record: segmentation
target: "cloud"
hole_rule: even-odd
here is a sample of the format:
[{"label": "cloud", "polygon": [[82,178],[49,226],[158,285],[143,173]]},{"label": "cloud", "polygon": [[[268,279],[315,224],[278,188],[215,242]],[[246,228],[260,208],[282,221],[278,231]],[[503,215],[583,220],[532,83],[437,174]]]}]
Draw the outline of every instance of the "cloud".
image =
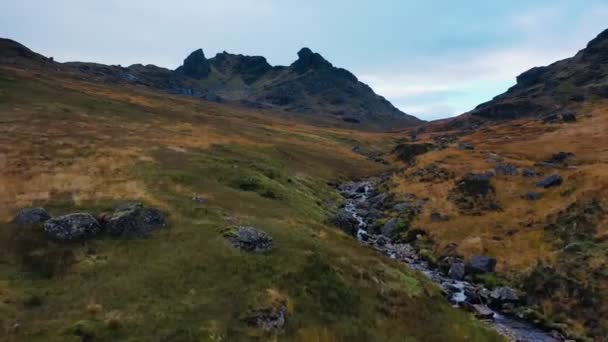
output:
[{"label": "cloud", "polygon": [[436,55],[416,58],[395,63],[387,68],[377,68],[361,71],[360,76],[361,80],[369,84],[374,90],[383,95],[405,112],[427,119],[433,119],[461,114],[503,92],[515,83],[515,76],[535,66],[546,65],[571,56],[584,47],[586,43],[605,28],[605,19],[608,15],[608,5],[597,4],[573,15],[566,6],[558,5],[550,7],[534,8],[505,18],[502,24],[519,38],[514,42],[496,47],[480,47],[476,49],[463,51],[455,47]]}]

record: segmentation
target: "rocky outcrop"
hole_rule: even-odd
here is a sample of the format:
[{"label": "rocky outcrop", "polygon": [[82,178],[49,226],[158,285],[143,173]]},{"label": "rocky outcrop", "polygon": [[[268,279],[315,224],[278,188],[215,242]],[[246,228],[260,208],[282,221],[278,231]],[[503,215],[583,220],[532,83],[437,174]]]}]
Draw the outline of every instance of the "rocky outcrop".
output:
[{"label": "rocky outcrop", "polygon": [[101,233],[102,227],[92,214],[84,213],[75,213],[52,218],[45,222],[44,227],[44,231],[50,239],[60,242],[66,242],[81,241],[91,239]]},{"label": "rocky outcrop", "polygon": [[191,53],[184,61],[183,65],[176,70],[177,73],[180,73],[195,79],[200,80],[207,78],[211,72],[211,68],[209,62],[206,58],[202,49],[198,49]]}]

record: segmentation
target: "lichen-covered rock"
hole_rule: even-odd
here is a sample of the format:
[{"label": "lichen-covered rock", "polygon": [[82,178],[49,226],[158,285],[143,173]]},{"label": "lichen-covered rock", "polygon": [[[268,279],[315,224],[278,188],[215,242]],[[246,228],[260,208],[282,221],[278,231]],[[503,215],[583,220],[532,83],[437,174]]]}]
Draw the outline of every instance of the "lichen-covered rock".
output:
[{"label": "lichen-covered rock", "polygon": [[62,242],[81,241],[93,238],[99,234],[102,230],[102,228],[98,221],[91,215],[87,213],[75,213],[48,219],[44,225],[44,231],[48,237],[56,241]]},{"label": "lichen-covered rock", "polygon": [[31,208],[24,208],[17,214],[13,220],[13,222],[19,225],[26,226],[36,225],[43,223],[51,218],[51,216],[44,208],[38,207],[33,207]]},{"label": "lichen-covered rock", "polygon": [[126,203],[116,208],[112,214],[105,218],[105,227],[108,233],[115,236],[121,236],[135,238],[147,236],[154,231],[166,226],[166,220],[165,216],[160,210],[153,208],[149,208],[140,203]]},{"label": "lichen-covered rock", "polygon": [[224,233],[224,237],[236,248],[249,252],[261,253],[262,252],[267,252],[271,250],[273,246],[273,238],[265,232],[255,228],[247,226],[242,226],[230,230]]}]

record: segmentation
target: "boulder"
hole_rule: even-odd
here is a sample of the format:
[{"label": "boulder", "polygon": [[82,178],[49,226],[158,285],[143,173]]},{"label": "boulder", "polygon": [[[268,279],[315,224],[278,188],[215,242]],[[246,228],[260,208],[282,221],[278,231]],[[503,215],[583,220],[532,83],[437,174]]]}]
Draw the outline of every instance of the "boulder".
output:
[{"label": "boulder", "polygon": [[392,237],[397,226],[399,222],[399,218],[391,218],[384,224],[381,230],[382,235],[386,236],[387,237]]},{"label": "boulder", "polygon": [[166,220],[165,216],[160,210],[153,208],[149,208],[140,203],[135,202],[124,204],[116,208],[112,214],[105,218],[104,226],[108,233],[115,236],[120,236],[134,238],[145,237],[154,231],[166,226]]},{"label": "boulder", "polygon": [[561,176],[555,174],[550,176],[549,176],[536,183],[536,187],[543,188],[549,188],[561,185],[563,182],[563,180]]},{"label": "boulder", "polygon": [[102,228],[98,221],[91,215],[87,213],[75,213],[48,219],[44,225],[44,231],[48,237],[56,241],[62,242],[81,241],[91,239],[98,235],[102,230]]},{"label": "boulder", "polygon": [[497,262],[496,259],[486,256],[474,256],[466,263],[466,273],[473,274],[477,274],[490,273],[494,271]]},{"label": "boulder", "polygon": [[485,305],[479,304],[473,304],[468,306],[468,308],[477,318],[485,320],[490,320],[494,319],[494,315],[495,315],[493,311]]},{"label": "boulder", "polygon": [[331,223],[350,235],[355,235],[359,228],[359,223],[355,217],[344,209],[340,209],[330,220]]},{"label": "boulder", "polygon": [[453,279],[456,280],[461,280],[464,278],[465,274],[465,264],[461,262],[455,262],[451,264],[448,272],[448,276]]},{"label": "boulder", "polygon": [[258,253],[267,252],[271,250],[273,246],[273,238],[265,232],[250,226],[242,226],[230,230],[224,233],[224,237],[235,247],[244,251]]},{"label": "boulder", "polygon": [[519,301],[519,297],[516,290],[509,287],[499,287],[495,289],[490,293],[490,298],[494,304],[498,304],[501,305],[505,303],[514,303]]},{"label": "boulder", "polygon": [[33,207],[31,208],[27,208],[23,209],[14,217],[13,222],[19,225],[25,226],[29,226],[43,223],[51,218],[51,216],[44,208],[38,207]]}]

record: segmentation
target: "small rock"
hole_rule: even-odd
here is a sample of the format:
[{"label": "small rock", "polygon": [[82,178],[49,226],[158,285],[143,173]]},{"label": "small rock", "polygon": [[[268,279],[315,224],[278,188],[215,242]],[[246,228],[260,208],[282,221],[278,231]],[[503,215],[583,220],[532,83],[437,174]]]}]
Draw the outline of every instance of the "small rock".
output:
[{"label": "small rock", "polygon": [[499,164],[495,167],[496,173],[505,175],[512,176],[518,175],[519,172],[517,167],[511,164]]},{"label": "small rock", "polygon": [[436,222],[447,221],[449,218],[446,216],[445,216],[438,212],[433,212],[430,214],[430,218],[432,222]]},{"label": "small rock", "polygon": [[392,211],[397,212],[401,212],[411,208],[411,205],[407,203],[403,202],[395,204],[392,208]]},{"label": "small rock", "polygon": [[205,204],[208,202],[208,199],[201,196],[196,195],[192,197],[192,199],[193,201],[198,203]]},{"label": "small rock", "polygon": [[527,192],[523,197],[525,199],[530,201],[534,201],[538,200],[542,197],[541,193],[533,191],[529,191],[531,192]]},{"label": "small rock", "polygon": [[461,262],[455,262],[453,263],[452,263],[448,272],[448,276],[453,279],[456,280],[461,280],[464,278],[465,274],[465,264]]},{"label": "small rock", "polygon": [[51,218],[51,216],[44,208],[38,207],[34,207],[28,208],[23,209],[17,214],[13,220],[13,222],[19,225],[28,226],[39,224],[43,223]]},{"label": "small rock", "polygon": [[540,181],[536,183],[536,187],[543,188],[548,188],[558,186],[562,184],[563,180],[561,176],[555,174],[548,177],[547,177]]},{"label": "small rock", "polygon": [[538,176],[538,174],[535,170],[526,168],[522,170],[522,174],[524,177],[531,178]]},{"label": "small rock", "polygon": [[459,144],[458,142],[458,149],[461,150],[474,150],[474,146],[472,144],[468,143],[464,143],[460,142]]},{"label": "small rock", "polygon": [[567,112],[562,114],[562,121],[568,123],[576,122],[577,121],[576,116],[576,114],[572,112]]},{"label": "small rock", "polygon": [[466,273],[481,274],[486,273],[490,273],[494,271],[496,264],[496,259],[486,256],[473,256],[466,265]]},{"label": "small rock", "polygon": [[49,219],[44,223],[44,230],[48,237],[54,240],[61,242],[81,241],[93,238],[99,234],[102,230],[102,228],[98,221],[91,215],[87,213],[75,213]]},{"label": "small rock", "polygon": [[378,236],[376,240],[376,244],[379,246],[384,246],[390,241],[385,236],[381,235],[379,236]]},{"label": "small rock", "polygon": [[271,250],[273,245],[273,240],[267,233],[255,228],[247,226],[242,226],[224,233],[224,237],[235,247],[248,252],[254,252],[256,253],[267,252]]}]

